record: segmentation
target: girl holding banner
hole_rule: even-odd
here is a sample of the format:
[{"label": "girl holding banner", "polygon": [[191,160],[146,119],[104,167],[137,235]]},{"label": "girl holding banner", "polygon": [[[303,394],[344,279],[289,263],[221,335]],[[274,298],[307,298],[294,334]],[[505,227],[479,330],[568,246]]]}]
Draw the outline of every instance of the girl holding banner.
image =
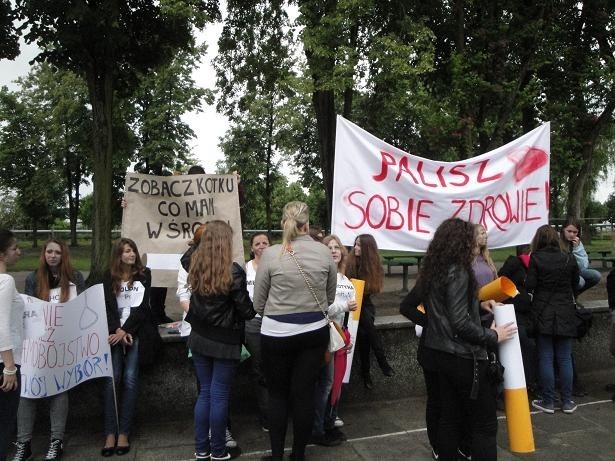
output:
[{"label": "girl holding banner", "polygon": [[[129,452],[130,448],[129,438],[138,396],[139,362],[139,331],[149,320],[149,305],[151,281],[151,271],[143,265],[136,244],[132,239],[120,238],[113,246],[109,270],[105,273],[103,281],[109,337],[108,341],[111,346],[112,363],[114,378],[106,380],[104,391],[104,416],[105,444],[101,452],[101,456],[123,455]],[[118,407],[117,390],[121,390],[121,399]]]},{"label": "girl holding banner", "polygon": [[0,229],[0,461],[5,461],[10,437],[12,433],[17,414],[20,392],[20,381],[19,366],[21,362],[23,327],[23,321],[24,301],[16,290],[14,278],[6,273],[8,267],[18,260],[21,254],[14,236],[9,230]]},{"label": "girl holding banner", "polygon": [[380,293],[383,287],[384,275],[376,242],[373,236],[369,234],[362,234],[355,238],[353,250],[349,253],[347,268],[347,277],[365,280],[365,288],[357,337],[357,346],[360,358],[362,375],[364,380],[364,384],[367,389],[373,389],[373,384],[370,372],[370,351],[372,348],[383,374],[388,377],[394,375],[394,370],[389,364],[385,354],[383,342],[374,324],[375,316],[375,308],[370,295]]},{"label": "girl holding banner", "polygon": [[[30,273],[25,280],[25,294],[31,296],[54,303],[64,303],[72,299],[85,290],[85,283],[82,274],[78,271],[73,269],[70,260],[69,250],[65,242],[55,239],[50,239],[45,243],[40,254],[38,267],[36,271]],[[63,452],[63,441],[69,406],[68,392],[62,392],[48,398],[49,404],[51,437],[45,460],[56,460],[60,458]],[[32,455],[31,444],[37,406],[39,399],[33,399],[21,397],[18,412],[16,454],[12,461],[21,461],[29,459]]]},{"label": "girl holding banner", "polygon": [[253,318],[255,314],[247,289],[245,271],[233,259],[231,226],[223,221],[215,220],[207,223],[199,244],[192,255],[188,279],[191,295],[186,320],[192,325],[188,342],[200,387],[194,413],[196,459],[216,461],[231,459],[231,455],[226,445],[226,431],[230,393],[236,370],[240,361],[245,320]]},{"label": "girl holding banner", "polygon": [[474,241],[474,224],[456,218],[446,220],[438,227],[424,257],[416,285],[418,299],[423,301],[428,319],[428,327],[425,331],[424,347],[429,348],[438,376],[441,406],[437,443],[439,459],[446,461],[456,461],[462,440],[461,427],[469,425],[471,436],[471,458],[477,460],[493,460],[497,458],[496,433],[497,429],[495,388],[489,378],[486,346],[494,347],[498,342],[508,340],[515,334],[516,328],[512,323],[501,326],[486,328],[480,325],[480,308],[487,309],[494,305],[494,301],[485,301],[479,304],[477,297],[477,283],[472,268]]}]

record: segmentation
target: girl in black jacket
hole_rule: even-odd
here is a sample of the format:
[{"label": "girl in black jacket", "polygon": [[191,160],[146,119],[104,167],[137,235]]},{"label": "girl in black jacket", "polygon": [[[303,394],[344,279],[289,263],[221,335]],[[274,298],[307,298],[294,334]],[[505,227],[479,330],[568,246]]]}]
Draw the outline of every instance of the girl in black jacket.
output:
[{"label": "girl in black jacket", "polygon": [[572,349],[573,339],[576,335],[576,317],[574,297],[574,290],[578,282],[579,270],[575,258],[560,246],[558,233],[550,225],[542,225],[536,232],[531,244],[532,250],[526,283],[527,291],[533,294],[532,304],[536,320],[539,380],[543,399],[531,401],[533,407],[550,414],[554,413],[554,357],[558,366],[563,413],[573,413],[577,406],[572,400]]},{"label": "girl in black jacket", "polygon": [[232,229],[225,221],[208,222],[199,245],[192,254],[188,282],[192,293],[186,318],[192,327],[188,341],[200,387],[194,413],[195,421],[195,433],[196,459],[226,460],[232,458],[225,445],[227,415],[231,387],[240,358],[244,331],[244,321],[256,316],[247,289],[245,271],[232,260]]},{"label": "girl in black jacket", "polygon": [[104,391],[104,420],[106,440],[100,455],[107,457],[114,454],[123,455],[130,451],[129,437],[138,395],[139,359],[139,331],[150,318],[149,305],[151,281],[151,271],[143,266],[135,242],[124,237],[114,244],[109,269],[104,276],[103,283],[109,336],[108,340],[111,350],[114,379],[117,389],[121,394],[117,407],[118,414],[116,419],[116,408],[114,395],[119,395],[113,388],[113,381],[108,377]]}]

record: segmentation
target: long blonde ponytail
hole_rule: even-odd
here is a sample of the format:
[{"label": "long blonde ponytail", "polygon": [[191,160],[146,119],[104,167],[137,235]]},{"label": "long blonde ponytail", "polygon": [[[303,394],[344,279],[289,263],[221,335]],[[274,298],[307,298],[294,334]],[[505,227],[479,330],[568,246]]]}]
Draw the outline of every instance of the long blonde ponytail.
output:
[{"label": "long blonde ponytail", "polygon": [[286,204],[283,209],[282,214],[281,226],[283,231],[282,244],[283,251],[286,251],[292,240],[296,238],[300,233],[300,228],[304,226],[309,220],[309,208],[306,203],[299,201],[293,201]]}]

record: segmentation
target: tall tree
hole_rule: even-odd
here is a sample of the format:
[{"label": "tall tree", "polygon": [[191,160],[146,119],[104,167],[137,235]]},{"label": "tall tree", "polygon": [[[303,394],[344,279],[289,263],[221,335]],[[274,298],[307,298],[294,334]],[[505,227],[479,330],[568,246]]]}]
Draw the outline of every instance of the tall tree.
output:
[{"label": "tall tree", "polygon": [[139,75],[144,75],[150,70],[171,61],[177,51],[194,45],[193,28],[202,29],[208,21],[219,17],[218,0],[107,0],[93,1],[51,0],[32,2],[25,0],[16,0],[16,7],[22,21],[27,43],[37,43],[42,50],[36,59],[50,62],[58,67],[72,70],[86,80],[93,117],[92,155],[94,190],[94,220],[90,282],[99,281],[107,264],[111,239],[111,210],[113,159],[113,107],[116,94],[129,95],[136,89]]},{"label": "tall tree", "polygon": [[38,108],[28,92],[19,95],[11,92],[4,86],[0,91],[0,119],[4,125],[0,133],[0,175],[3,187],[16,191],[16,202],[30,221],[34,234],[33,246],[37,245],[36,234],[41,224],[46,225],[53,221],[54,212],[63,205],[63,182],[57,178],[58,174],[55,160],[46,142],[46,130]]},{"label": "tall tree", "polygon": [[133,99],[135,111],[132,127],[137,136],[136,160],[135,171],[150,174],[163,175],[180,171],[193,162],[189,141],[195,137],[194,131],[182,117],[187,112],[200,111],[204,100],[212,104],[213,96],[211,92],[197,86],[192,76],[206,50],[206,44],[179,51],[170,63],[153,70],[143,77]]},{"label": "tall tree", "polygon": [[[272,197],[278,139],[283,135],[279,128],[278,110],[292,91],[289,87],[290,69],[292,65],[289,50],[292,39],[292,33],[289,29],[288,19],[282,0],[267,0],[259,2],[247,2],[232,0],[227,3],[227,15],[219,42],[219,52],[215,64],[220,95],[218,99],[218,109],[223,111],[237,129],[230,134],[251,132],[251,153],[264,164],[263,178],[264,184],[262,199],[266,209],[266,229],[272,229]],[[228,138],[224,148],[227,152],[233,145]],[[253,130],[256,123],[260,124],[259,129]],[[254,176],[251,180],[256,180],[258,176]]]}]

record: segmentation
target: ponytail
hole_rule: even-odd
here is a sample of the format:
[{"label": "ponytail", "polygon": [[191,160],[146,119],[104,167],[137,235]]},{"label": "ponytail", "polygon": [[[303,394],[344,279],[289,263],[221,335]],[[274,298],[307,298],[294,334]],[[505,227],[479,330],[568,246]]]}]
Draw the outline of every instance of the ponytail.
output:
[{"label": "ponytail", "polygon": [[309,210],[308,205],[303,202],[297,201],[293,201],[286,204],[283,209],[281,224],[283,232],[282,241],[282,252],[286,251],[292,241],[299,235],[299,231],[309,220]]}]

